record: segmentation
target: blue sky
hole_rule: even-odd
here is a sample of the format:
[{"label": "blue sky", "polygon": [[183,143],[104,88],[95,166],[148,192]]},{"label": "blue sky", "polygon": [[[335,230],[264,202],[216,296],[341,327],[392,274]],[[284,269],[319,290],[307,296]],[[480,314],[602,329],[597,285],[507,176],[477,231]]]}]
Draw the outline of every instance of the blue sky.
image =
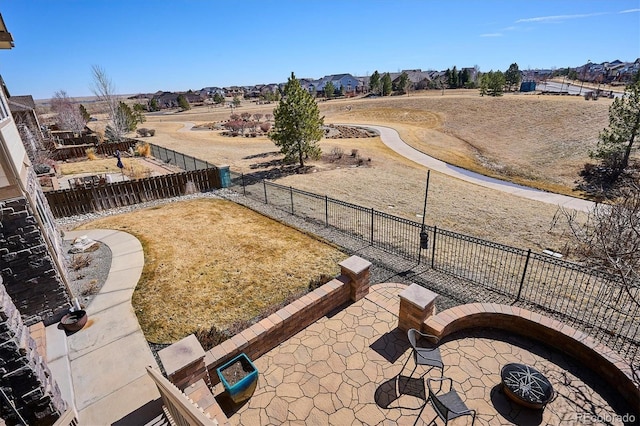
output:
[{"label": "blue sky", "polygon": [[5,0],[0,3],[0,12],[15,41],[14,49],[0,51],[0,72],[13,95],[32,94],[36,99],[49,98],[60,89],[75,97],[92,95],[91,65],[101,65],[121,94],[198,89],[208,86],[246,85],[285,82],[292,71],[299,77],[319,78],[327,74],[346,73],[360,75],[420,68],[424,70],[479,66],[481,71],[505,70],[515,61],[521,69],[579,66],[590,60],[599,63],[612,60],[633,61],[640,56],[640,0],[528,0],[466,0],[444,1],[418,0],[331,0],[261,1],[247,0]]}]

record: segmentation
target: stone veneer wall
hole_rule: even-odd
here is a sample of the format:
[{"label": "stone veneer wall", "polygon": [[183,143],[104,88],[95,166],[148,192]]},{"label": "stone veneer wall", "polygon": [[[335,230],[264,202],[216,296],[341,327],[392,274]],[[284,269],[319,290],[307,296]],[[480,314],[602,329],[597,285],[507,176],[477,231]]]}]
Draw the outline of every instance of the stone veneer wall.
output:
[{"label": "stone veneer wall", "polygon": [[34,212],[27,198],[22,197],[0,202],[0,275],[3,279],[6,290],[28,326],[43,320],[46,326],[58,321],[71,305],[66,286],[54,258],[47,245],[43,233],[47,231],[40,229]]},{"label": "stone veneer wall", "polygon": [[[53,379],[44,359],[38,354],[36,342],[31,338],[28,328],[22,320],[20,313],[7,293],[0,275],[0,389],[15,406],[23,419],[30,425],[52,425],[66,409],[66,403],[62,398],[60,390]],[[8,406],[4,396],[0,395],[0,405],[3,419],[15,422],[20,421],[12,408]]]}]

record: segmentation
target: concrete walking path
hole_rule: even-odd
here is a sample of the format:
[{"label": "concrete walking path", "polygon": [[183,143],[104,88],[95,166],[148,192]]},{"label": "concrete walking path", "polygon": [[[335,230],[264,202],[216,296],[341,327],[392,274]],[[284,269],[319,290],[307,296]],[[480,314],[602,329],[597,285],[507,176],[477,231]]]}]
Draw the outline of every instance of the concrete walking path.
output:
[{"label": "concrete walking path", "polygon": [[[85,235],[108,246],[112,253],[112,263],[106,282],[87,308],[88,322],[83,329],[66,337],[68,366],[71,379],[72,393],[80,424],[93,425],[114,423],[150,402],[159,399],[157,388],[146,372],[145,366],[158,367],[138,322],[131,303],[131,298],[141,275],[144,264],[144,257],[141,243],[130,234],[120,231],[99,229],[67,232],[65,238],[70,239]],[[47,338],[64,339],[65,332],[54,327],[48,331]],[[128,415],[127,421],[146,423],[140,418],[140,422]],[[61,385],[63,395],[68,396],[69,390],[64,390],[65,385]],[[58,352],[56,359],[61,359]]]},{"label": "concrete walking path", "polygon": [[587,211],[596,206],[594,202],[568,196],[548,192],[493,178],[451,165],[427,155],[411,147],[402,140],[395,129],[387,127],[365,124],[349,124],[355,126],[373,129],[378,132],[383,143],[397,153],[408,159],[435,171],[475,184],[521,197],[580,211]]}]

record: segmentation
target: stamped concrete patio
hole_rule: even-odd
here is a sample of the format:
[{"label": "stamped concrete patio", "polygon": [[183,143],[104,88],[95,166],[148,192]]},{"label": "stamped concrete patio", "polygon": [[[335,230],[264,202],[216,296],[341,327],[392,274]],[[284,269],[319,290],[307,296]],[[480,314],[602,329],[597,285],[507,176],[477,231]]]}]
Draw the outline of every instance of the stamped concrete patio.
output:
[{"label": "stamped concrete patio", "polygon": [[[407,377],[413,368],[412,360],[399,378],[402,367],[411,352],[405,333],[397,329],[399,302],[398,293],[407,287],[400,284],[380,284],[371,286],[370,292],[364,299],[332,312],[253,362],[260,371],[258,386],[252,397],[242,405],[235,405],[226,398],[220,383],[212,391],[232,424],[298,424],[302,425],[393,424],[427,424],[437,415],[426,399],[424,382],[417,377],[425,371],[419,366],[412,380]],[[445,366],[444,376],[452,378],[458,391],[468,407],[477,411],[476,423],[483,425],[510,424],[623,424],[623,416],[631,412],[614,390],[610,389],[586,367],[557,351],[539,343],[497,331],[474,330],[449,336],[439,345]],[[520,362],[533,366],[547,376],[553,385],[557,395],[542,411],[528,410],[507,400],[501,389],[500,368],[509,362]],[[471,417],[456,420],[457,424],[471,423]],[[434,368],[426,377],[440,375]]]}]

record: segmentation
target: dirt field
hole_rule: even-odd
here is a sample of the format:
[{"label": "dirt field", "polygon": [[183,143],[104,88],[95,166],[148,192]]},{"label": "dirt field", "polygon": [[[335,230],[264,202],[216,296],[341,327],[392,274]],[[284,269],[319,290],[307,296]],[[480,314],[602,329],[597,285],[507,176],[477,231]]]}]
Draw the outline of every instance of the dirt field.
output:
[{"label": "dirt field", "polygon": [[[588,159],[588,150],[596,144],[598,132],[607,125],[610,100],[586,101],[582,98],[508,94],[501,98],[479,97],[475,91],[447,91],[443,97],[438,90],[419,96],[337,100],[318,103],[326,123],[373,123],[395,127],[407,143],[437,158],[487,174],[500,174],[516,181],[571,194],[579,170]],[[537,250],[548,248],[562,251],[566,241],[563,226],[551,227],[557,207],[500,193],[433,172],[431,178],[426,223],[510,245]],[[334,197],[418,221],[423,206],[426,169],[399,156],[390,150],[377,138],[359,139],[323,139],[320,143],[324,154],[339,146],[346,154],[355,148],[366,161],[366,167],[338,166],[324,162],[311,162],[315,170],[305,175],[296,174],[277,179],[279,183]],[[172,112],[149,115],[144,127],[156,129],[156,135],[147,141],[195,156],[216,164],[229,164],[233,171],[255,174],[277,167],[280,157],[274,144],[265,137],[249,138],[221,136],[221,131],[197,130],[184,131],[184,123],[200,124],[227,120],[232,109],[221,107],[200,107],[181,113]],[[246,102],[235,112],[270,113],[277,104],[262,105]]]}]

